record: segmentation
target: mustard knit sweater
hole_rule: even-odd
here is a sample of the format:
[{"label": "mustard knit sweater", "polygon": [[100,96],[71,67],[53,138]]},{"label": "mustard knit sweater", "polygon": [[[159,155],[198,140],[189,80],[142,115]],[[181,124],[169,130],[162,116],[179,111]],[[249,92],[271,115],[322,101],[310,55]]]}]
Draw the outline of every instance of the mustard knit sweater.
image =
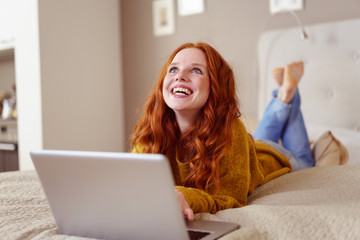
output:
[{"label": "mustard knit sweater", "polygon": [[[195,213],[206,212],[214,213],[220,210],[245,206],[247,202],[247,196],[254,192],[256,187],[265,183],[274,178],[292,171],[292,168],[288,160],[280,153],[271,147],[259,141],[255,141],[250,137],[241,121],[239,119],[234,125],[234,135],[231,149],[221,161],[220,166],[220,177],[221,187],[219,191],[216,190],[216,187],[211,185],[209,189],[205,191],[190,187],[184,185],[184,180],[189,172],[189,167],[187,163],[183,163],[178,160],[176,154],[169,158],[170,163],[175,181],[176,188],[183,193],[190,207]],[[137,145],[132,152],[142,153],[141,146]]]}]

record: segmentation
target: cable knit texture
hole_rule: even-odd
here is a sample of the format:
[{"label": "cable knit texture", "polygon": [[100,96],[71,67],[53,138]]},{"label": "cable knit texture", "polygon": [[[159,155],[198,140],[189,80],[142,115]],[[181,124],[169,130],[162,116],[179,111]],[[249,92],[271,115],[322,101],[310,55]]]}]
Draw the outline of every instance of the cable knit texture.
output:
[{"label": "cable knit texture", "polygon": [[[184,181],[189,172],[189,167],[187,163],[180,162],[175,153],[174,156],[168,156],[172,170],[176,186],[184,195],[190,206],[195,213],[205,212],[214,213],[220,210],[245,206],[247,202],[248,195],[254,192],[255,188],[265,183],[274,178],[292,171],[292,168],[289,162],[283,155],[264,143],[253,140],[246,130],[242,123],[239,119],[234,125],[233,130],[233,138],[232,147],[225,157],[221,160],[220,171],[221,188],[218,192],[215,186],[210,186],[207,191],[201,190],[184,185]],[[142,153],[142,147],[138,145],[134,148],[133,152]]]}]

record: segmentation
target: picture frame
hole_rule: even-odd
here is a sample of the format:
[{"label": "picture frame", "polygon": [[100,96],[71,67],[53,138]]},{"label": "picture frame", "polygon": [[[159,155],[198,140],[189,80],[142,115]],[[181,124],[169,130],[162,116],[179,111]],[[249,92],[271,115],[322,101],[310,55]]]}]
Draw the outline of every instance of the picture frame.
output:
[{"label": "picture frame", "polygon": [[153,10],[153,32],[155,37],[161,36],[170,35],[175,33],[175,26],[174,5],[174,0],[154,0],[152,4]]}]

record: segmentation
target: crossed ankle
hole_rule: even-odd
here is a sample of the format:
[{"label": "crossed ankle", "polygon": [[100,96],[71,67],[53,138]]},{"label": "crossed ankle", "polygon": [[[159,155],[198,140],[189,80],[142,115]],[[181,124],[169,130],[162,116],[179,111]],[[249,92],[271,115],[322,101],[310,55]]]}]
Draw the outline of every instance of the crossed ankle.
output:
[{"label": "crossed ankle", "polygon": [[295,94],[296,88],[296,87],[291,88],[287,87],[286,88],[282,86],[279,90],[277,98],[286,104],[289,104],[290,102],[293,98]]}]

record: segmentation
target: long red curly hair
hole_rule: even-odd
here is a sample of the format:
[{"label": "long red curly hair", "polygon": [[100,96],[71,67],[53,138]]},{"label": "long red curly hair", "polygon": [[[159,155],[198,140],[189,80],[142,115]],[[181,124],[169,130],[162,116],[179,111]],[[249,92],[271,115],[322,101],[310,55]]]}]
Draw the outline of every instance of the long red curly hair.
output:
[{"label": "long red curly hair", "polygon": [[[208,44],[199,42],[200,43],[187,43],[182,45],[173,52],[166,63],[163,67],[154,90],[146,102],[144,114],[135,127],[132,138],[132,145],[141,144],[146,153],[160,153],[168,156],[173,156],[177,150],[182,162],[189,162],[190,172],[185,181],[185,186],[191,186],[206,190],[211,184],[215,184],[216,188],[220,189],[220,177],[219,166],[221,160],[231,147],[232,139],[232,126],[234,122],[240,115],[236,93],[234,75],[230,66],[214,48]],[[184,133],[182,135],[177,124],[174,111],[167,106],[164,100],[162,92],[164,79],[167,73],[168,68],[176,54],[186,48],[196,48],[201,50],[205,54],[210,83],[210,91],[209,96],[196,123]]]}]

